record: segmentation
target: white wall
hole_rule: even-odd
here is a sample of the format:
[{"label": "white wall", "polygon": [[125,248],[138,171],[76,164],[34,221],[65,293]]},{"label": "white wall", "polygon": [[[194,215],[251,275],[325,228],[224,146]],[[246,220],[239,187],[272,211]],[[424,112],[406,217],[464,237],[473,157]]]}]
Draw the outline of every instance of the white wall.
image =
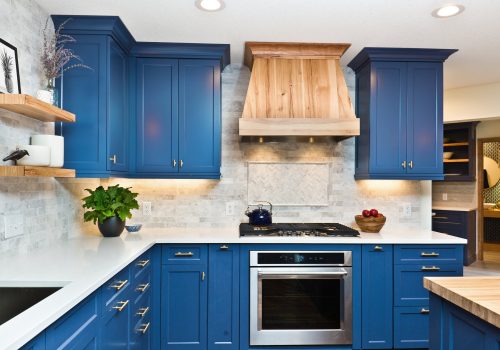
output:
[{"label": "white wall", "polygon": [[444,122],[454,122],[478,120],[496,118],[500,118],[500,82],[498,83],[464,87],[444,91]]}]

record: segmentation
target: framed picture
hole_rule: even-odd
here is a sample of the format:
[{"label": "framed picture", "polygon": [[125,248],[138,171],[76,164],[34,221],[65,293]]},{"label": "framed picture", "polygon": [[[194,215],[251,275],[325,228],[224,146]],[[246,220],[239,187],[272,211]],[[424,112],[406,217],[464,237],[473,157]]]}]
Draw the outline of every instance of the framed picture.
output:
[{"label": "framed picture", "polygon": [[19,74],[19,66],[18,61],[17,50],[14,46],[1,39],[0,40],[0,93],[10,93],[17,94],[21,93],[20,79]]}]

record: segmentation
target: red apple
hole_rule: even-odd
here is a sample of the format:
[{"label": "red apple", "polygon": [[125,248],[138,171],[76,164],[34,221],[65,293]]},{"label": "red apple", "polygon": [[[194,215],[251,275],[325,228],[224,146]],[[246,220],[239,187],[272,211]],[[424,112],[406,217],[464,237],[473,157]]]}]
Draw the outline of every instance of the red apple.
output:
[{"label": "red apple", "polygon": [[371,215],[369,216],[377,217],[378,215],[378,210],[376,209],[371,209],[369,213]]},{"label": "red apple", "polygon": [[362,211],[362,213],[363,217],[367,217],[366,218],[370,217],[370,211],[365,209],[365,210]]}]

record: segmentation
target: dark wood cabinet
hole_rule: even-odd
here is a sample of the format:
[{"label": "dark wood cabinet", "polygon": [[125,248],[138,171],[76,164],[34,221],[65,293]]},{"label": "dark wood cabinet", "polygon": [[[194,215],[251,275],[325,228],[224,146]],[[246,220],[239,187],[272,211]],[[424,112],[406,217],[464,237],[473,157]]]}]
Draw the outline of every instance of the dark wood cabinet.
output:
[{"label": "dark wood cabinet", "polygon": [[465,123],[444,124],[443,147],[445,157],[448,151],[452,154],[447,160],[444,156],[444,181],[475,181],[476,177],[476,130],[477,122],[469,122]]},{"label": "dark wood cabinet", "polygon": [[462,238],[467,239],[468,243],[464,247],[464,260],[463,262],[465,266],[469,265],[476,260],[476,210],[467,211],[435,210],[432,210],[432,230],[448,234]]}]

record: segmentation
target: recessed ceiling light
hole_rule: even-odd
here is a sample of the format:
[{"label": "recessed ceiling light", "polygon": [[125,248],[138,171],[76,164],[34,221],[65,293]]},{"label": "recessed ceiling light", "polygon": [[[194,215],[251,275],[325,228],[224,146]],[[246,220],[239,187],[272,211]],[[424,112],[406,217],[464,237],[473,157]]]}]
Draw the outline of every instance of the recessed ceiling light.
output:
[{"label": "recessed ceiling light", "polygon": [[441,18],[445,18],[455,16],[461,13],[465,10],[465,7],[461,5],[457,5],[453,4],[454,5],[447,5],[439,8],[433,11],[432,14],[434,17]]},{"label": "recessed ceiling light", "polygon": [[200,9],[206,11],[210,11],[210,12],[222,10],[224,7],[224,2],[221,0],[196,0],[195,5]]}]

